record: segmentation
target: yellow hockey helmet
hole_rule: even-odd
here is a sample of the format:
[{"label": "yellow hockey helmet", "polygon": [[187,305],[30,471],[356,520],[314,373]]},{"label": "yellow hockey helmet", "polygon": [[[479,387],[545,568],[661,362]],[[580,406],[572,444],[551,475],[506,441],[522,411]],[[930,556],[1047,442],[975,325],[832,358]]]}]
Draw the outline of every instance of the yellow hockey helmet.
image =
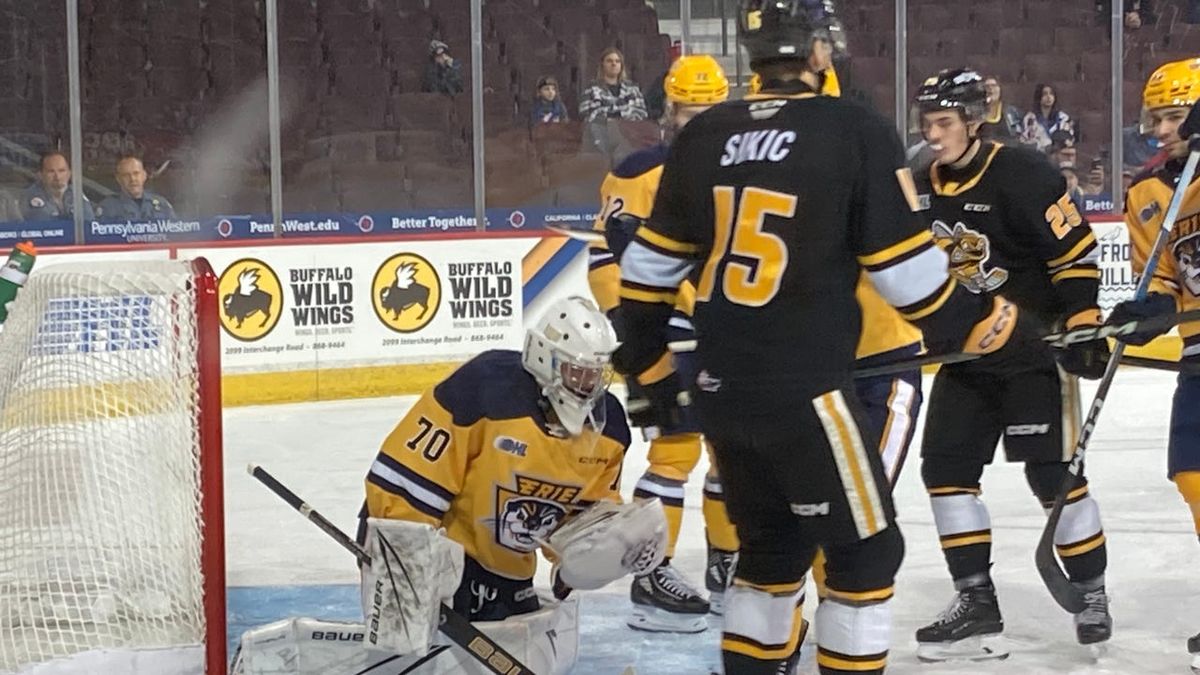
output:
[{"label": "yellow hockey helmet", "polygon": [[[833,97],[841,97],[841,91],[840,82],[834,68],[830,67],[823,72],[824,76],[820,94]],[[757,73],[753,73],[748,84],[747,95],[754,95],[760,93],[762,88],[762,77]]]},{"label": "yellow hockey helmet", "polygon": [[1149,111],[1165,107],[1190,106],[1200,99],[1200,57],[1163,64],[1148,79],[1143,92],[1143,109]]},{"label": "yellow hockey helmet", "polygon": [[756,73],[753,73],[748,84],[747,95],[754,95],[760,93],[762,86],[762,79],[760,75]]},{"label": "yellow hockey helmet", "polygon": [[1171,62],[1159,67],[1146,83],[1146,87],[1142,92],[1142,107],[1148,110],[1191,105],[1200,99],[1200,58]]},{"label": "yellow hockey helmet", "polygon": [[664,81],[664,90],[667,98],[670,102],[682,105],[712,105],[725,101],[729,94],[729,82],[722,68],[715,58],[710,55],[683,55],[673,63]]}]

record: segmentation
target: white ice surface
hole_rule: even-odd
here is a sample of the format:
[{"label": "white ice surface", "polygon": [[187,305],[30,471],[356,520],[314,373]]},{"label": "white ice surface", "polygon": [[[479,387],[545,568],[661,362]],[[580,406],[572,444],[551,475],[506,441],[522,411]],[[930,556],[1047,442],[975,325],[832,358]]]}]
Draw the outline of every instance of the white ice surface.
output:
[{"label": "white ice surface", "polygon": [[[1187,508],[1165,476],[1167,425],[1173,389],[1172,375],[1123,368],[1108,400],[1089,453],[1088,475],[1101,508],[1109,545],[1108,589],[1114,601],[1115,636],[1098,660],[1075,643],[1071,619],[1051,601],[1034,569],[1032,555],[1044,518],[1027,487],[1020,466],[997,463],[985,472],[983,497],[990,510],[994,535],[993,569],[1013,653],[1009,660],[979,664],[918,664],[912,633],[944,608],[952,592],[920,476],[919,436],[895,492],[908,552],[897,581],[890,673],[1121,674],[1188,673],[1185,639],[1200,629],[1200,551]],[[412,397],[231,409],[225,417],[229,582],[230,586],[321,585],[357,583],[353,558],[244,473],[247,462],[260,463],[350,534],[362,499],[362,479],[379,444],[412,402]],[[623,582],[584,596],[580,673],[616,673],[632,663],[640,673],[706,673],[719,664],[717,628],[692,637],[640,634],[623,627],[629,585]],[[700,497],[703,463],[688,486],[686,512],[676,560],[681,570],[698,583],[702,578],[704,542]],[[627,496],[646,465],[644,444],[639,442],[628,452],[622,491]],[[816,602],[812,599],[805,610],[810,617]],[[811,661],[803,672],[817,672]],[[1085,403],[1093,390],[1085,386]]]}]

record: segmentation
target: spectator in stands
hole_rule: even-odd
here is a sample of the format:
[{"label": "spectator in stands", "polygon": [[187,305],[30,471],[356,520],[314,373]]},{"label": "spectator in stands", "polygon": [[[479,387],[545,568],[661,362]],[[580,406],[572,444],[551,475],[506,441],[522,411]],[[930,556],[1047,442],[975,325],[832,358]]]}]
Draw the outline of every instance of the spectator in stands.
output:
[{"label": "spectator in stands", "polygon": [[1083,211],[1084,207],[1084,192],[1080,186],[1078,176],[1076,171],[1073,167],[1063,166],[1060,171],[1066,181],[1069,198],[1079,211]]},{"label": "spectator in stands", "polygon": [[1104,164],[1104,159],[1097,158],[1092,160],[1086,183],[1082,188],[1085,195],[1100,195],[1109,193]]},{"label": "spectator in stands", "polygon": [[642,93],[638,86],[627,78],[621,51],[611,46],[602,53],[595,82],[584,91],[579,104],[580,117],[587,122],[594,122],[615,119],[634,121],[646,120],[648,116]]},{"label": "spectator in stands", "polygon": [[1142,133],[1141,124],[1134,124],[1122,129],[1123,149],[1123,161],[1125,166],[1140,168],[1144,166],[1159,153],[1159,143],[1153,136]]},{"label": "spectator in stands", "polygon": [[429,47],[430,58],[423,75],[422,86],[422,92],[441,93],[451,95],[463,93],[464,87],[460,64],[451,55],[447,44],[439,40],[432,40]]},{"label": "spectator in stands", "polygon": [[[25,190],[22,197],[21,206],[22,217],[27,221],[48,220],[72,220],[74,212],[74,200],[70,165],[65,155],[57,151],[50,151],[41,156],[38,181]],[[84,193],[82,197],[83,220],[88,222],[94,219],[93,207]]]},{"label": "spectator in stands", "polygon": [[[1124,12],[1124,22],[1126,30],[1136,30],[1145,25],[1151,25],[1158,19],[1153,11],[1152,0],[1123,0]],[[1110,19],[1112,4],[1112,0],[1097,0],[1096,4],[1097,18],[1098,22],[1106,25]]]},{"label": "spectator in stands", "polygon": [[568,121],[568,113],[559,95],[557,79],[550,76],[542,76],[537,83],[537,97],[532,107],[531,116],[532,127],[540,124],[559,123]]},{"label": "spectator in stands", "polygon": [[1077,149],[1075,145],[1074,137],[1069,132],[1061,131],[1054,132],[1049,152],[1050,158],[1054,166],[1075,168],[1077,165]]},{"label": "spectator in stands", "polygon": [[988,101],[988,112],[978,134],[985,139],[992,140],[1006,144],[1018,142],[1022,131],[1022,117],[1020,111],[1014,106],[1006,104],[1002,101],[1001,87],[996,76],[990,76],[985,79],[984,84]]},{"label": "spectator in stands", "polygon": [[1022,124],[1022,142],[1046,152],[1051,146],[1053,134],[1058,131],[1066,131],[1074,135],[1073,123],[1070,117],[1060,109],[1056,93],[1052,86],[1045,84],[1037,84],[1033,101],[1033,109],[1025,115]]},{"label": "spectator in stands", "polygon": [[144,188],[147,178],[143,163],[139,157],[128,155],[120,158],[116,164],[115,177],[121,189],[120,193],[109,197],[102,202],[97,209],[98,220],[107,221],[124,221],[145,222],[162,219],[172,219],[176,217],[172,204],[164,197]]}]

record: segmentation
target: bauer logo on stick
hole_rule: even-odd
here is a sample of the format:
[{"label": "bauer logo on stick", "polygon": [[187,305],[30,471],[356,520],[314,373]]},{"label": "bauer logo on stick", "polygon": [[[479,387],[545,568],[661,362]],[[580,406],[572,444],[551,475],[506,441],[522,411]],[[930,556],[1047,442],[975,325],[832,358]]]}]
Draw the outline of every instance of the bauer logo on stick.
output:
[{"label": "bauer logo on stick", "polygon": [[417,332],[429,324],[437,313],[441,298],[441,281],[432,264],[421,256],[411,253],[400,253],[390,257],[380,266],[374,277],[371,297],[376,314],[382,323],[392,330],[402,333]]},{"label": "bauer logo on stick", "polygon": [[228,266],[220,276],[219,289],[222,304],[221,321],[222,327],[230,336],[243,341],[255,341],[264,337],[274,329],[282,313],[284,296],[279,278],[270,266],[258,259],[246,258],[236,261]]}]

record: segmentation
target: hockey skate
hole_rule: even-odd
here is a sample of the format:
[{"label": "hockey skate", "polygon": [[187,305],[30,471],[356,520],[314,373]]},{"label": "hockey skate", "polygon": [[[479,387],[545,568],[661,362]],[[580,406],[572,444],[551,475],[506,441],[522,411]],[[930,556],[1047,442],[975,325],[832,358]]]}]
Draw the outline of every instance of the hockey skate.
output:
[{"label": "hockey skate", "polygon": [[916,631],[918,644],[917,657],[924,662],[938,662],[954,660],[965,660],[976,661],[1006,658],[1010,653],[1001,638],[1003,623],[993,585],[989,582],[981,585],[963,586],[946,610],[941,613],[936,621]]},{"label": "hockey skate", "polygon": [[1194,673],[1200,674],[1200,632],[1198,634],[1190,638],[1187,644],[1188,650],[1192,657],[1191,668]]},{"label": "hockey skate", "polygon": [[707,564],[705,575],[705,586],[709,594],[710,612],[717,615],[723,615],[724,593],[729,583],[732,571],[735,554],[717,549],[708,544]]},{"label": "hockey skate", "polygon": [[1084,610],[1074,616],[1077,638],[1078,642],[1083,645],[1092,645],[1106,641],[1112,636],[1112,619],[1108,609],[1109,601],[1106,594],[1103,578],[1096,580],[1073,584],[1084,593],[1084,597],[1087,604]]},{"label": "hockey skate", "polygon": [[709,603],[665,560],[661,565],[645,576],[635,578],[630,593],[633,611],[627,623],[632,629],[654,632],[699,633],[707,628],[706,615],[710,608]]}]

